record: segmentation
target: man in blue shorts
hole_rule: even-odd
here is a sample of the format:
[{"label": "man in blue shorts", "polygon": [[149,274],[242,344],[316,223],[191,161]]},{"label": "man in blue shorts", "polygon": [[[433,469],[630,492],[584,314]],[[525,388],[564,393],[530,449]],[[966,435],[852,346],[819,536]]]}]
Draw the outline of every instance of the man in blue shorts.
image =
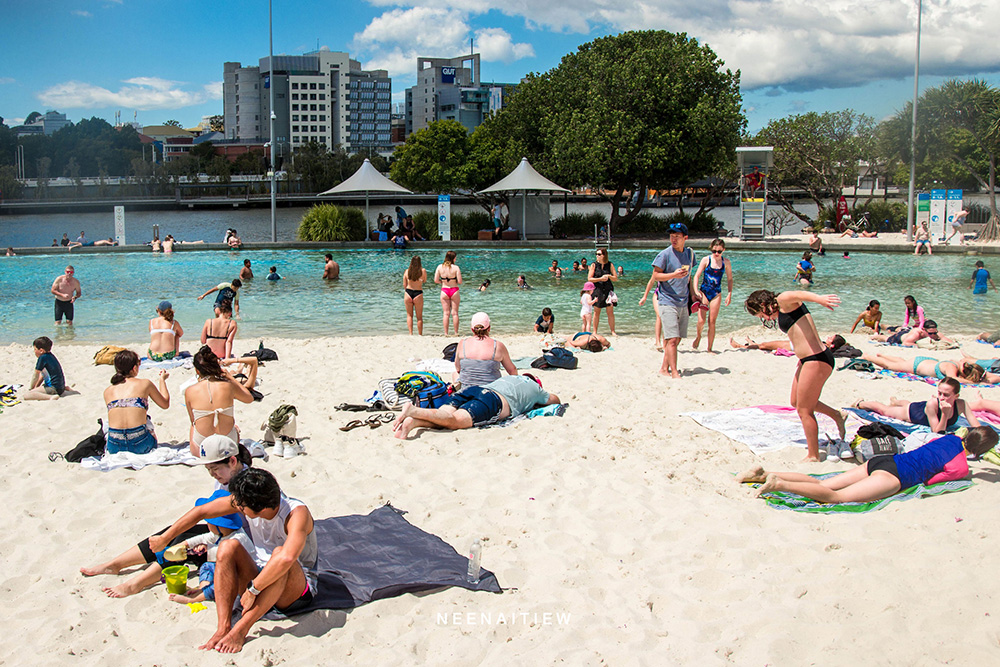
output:
[{"label": "man in blue shorts", "polygon": [[485,385],[467,388],[451,396],[445,405],[434,409],[417,407],[410,403],[405,404],[393,427],[396,438],[405,439],[413,428],[434,427],[456,430],[495,423],[506,418],[526,413],[537,405],[551,405],[560,403],[559,396],[544,391],[539,380],[529,375],[514,375],[503,377]]}]

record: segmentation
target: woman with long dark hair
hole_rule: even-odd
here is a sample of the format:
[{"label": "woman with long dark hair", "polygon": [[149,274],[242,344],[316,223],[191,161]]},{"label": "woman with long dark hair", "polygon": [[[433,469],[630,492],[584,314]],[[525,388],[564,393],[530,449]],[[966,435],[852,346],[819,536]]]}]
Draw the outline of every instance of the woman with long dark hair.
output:
[{"label": "woman with long dark hair", "polygon": [[161,369],[159,376],[159,388],[149,380],[138,378],[139,356],[131,350],[122,350],[116,354],[114,359],[115,373],[111,380],[111,386],[105,389],[103,396],[108,413],[106,428],[106,450],[110,455],[122,451],[138,454],[145,454],[156,448],[157,442],[151,421],[148,415],[148,407],[150,399],[163,410],[169,408],[170,398],[165,382],[169,374]]},{"label": "woman with long dark hair", "polygon": [[845,437],[844,417],[839,411],[821,402],[820,397],[824,385],[834,369],[834,358],[832,352],[819,336],[812,316],[805,306],[805,302],[817,303],[832,310],[841,302],[836,294],[818,295],[805,291],[792,291],[775,294],[767,290],[757,290],[746,299],[745,308],[752,315],[759,318],[766,324],[775,320],[779,329],[788,335],[799,361],[792,384],[790,402],[797,411],[807,440],[808,452],[805,461],[819,462],[818,424],[815,415],[817,411],[830,417],[836,422],[841,440]]},{"label": "woman with long dark hair", "polygon": [[414,316],[416,316],[418,334],[423,335],[423,319],[422,315],[424,302],[423,286],[427,279],[427,273],[423,267],[419,256],[413,256],[410,265],[403,275],[404,301],[407,317],[408,334],[413,335]]},{"label": "woman with long dark hair", "polygon": [[441,285],[440,299],[443,311],[444,335],[448,335],[449,317],[453,323],[454,334],[458,335],[459,325],[459,307],[460,301],[459,286],[463,283],[460,268],[454,264],[457,254],[453,251],[447,251],[443,263],[437,267],[434,276],[434,282]]},{"label": "woman with long dark hair", "polygon": [[253,397],[249,390],[231,375],[229,371],[223,369],[216,354],[206,344],[194,355],[193,364],[199,380],[185,390],[185,401],[191,422],[190,437],[190,447],[193,455],[199,456],[199,446],[204,439],[213,434],[222,434],[239,443],[239,436],[234,417],[234,400],[249,404],[253,402]]},{"label": "woman with long dark hair", "polygon": [[617,297],[613,295],[613,282],[618,280],[618,275],[614,265],[610,262],[607,249],[599,248],[596,252],[596,261],[589,265],[588,282],[594,283],[595,287],[593,295],[597,300],[594,306],[594,317],[592,329],[595,333],[599,325],[602,310],[607,309],[607,319],[611,335],[616,336],[615,328],[614,307],[617,302]]}]

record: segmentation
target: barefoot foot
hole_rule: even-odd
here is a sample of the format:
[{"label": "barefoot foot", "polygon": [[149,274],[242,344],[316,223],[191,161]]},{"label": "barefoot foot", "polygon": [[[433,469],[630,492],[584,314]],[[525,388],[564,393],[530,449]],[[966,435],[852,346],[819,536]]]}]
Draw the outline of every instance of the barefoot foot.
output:
[{"label": "barefoot foot", "polygon": [[767,493],[769,493],[777,490],[780,480],[777,474],[772,473],[767,475],[765,482],[758,490],[757,497],[760,497]]},{"label": "barefoot foot", "polygon": [[219,643],[228,633],[230,628],[219,628],[214,635],[204,644],[198,648],[202,650],[214,650]]},{"label": "barefoot foot", "polygon": [[79,571],[83,575],[88,577],[107,574],[108,575],[117,575],[120,571],[119,569],[108,565],[100,565],[93,567],[81,567]]},{"label": "barefoot foot", "polygon": [[129,581],[128,581],[113,587],[102,587],[102,591],[105,592],[108,597],[115,598],[124,598],[135,594],[143,590],[142,587],[135,584]]},{"label": "barefoot foot", "polygon": [[760,482],[766,482],[767,474],[763,468],[764,467],[758,465],[747,470],[737,475],[736,479],[737,483]]}]

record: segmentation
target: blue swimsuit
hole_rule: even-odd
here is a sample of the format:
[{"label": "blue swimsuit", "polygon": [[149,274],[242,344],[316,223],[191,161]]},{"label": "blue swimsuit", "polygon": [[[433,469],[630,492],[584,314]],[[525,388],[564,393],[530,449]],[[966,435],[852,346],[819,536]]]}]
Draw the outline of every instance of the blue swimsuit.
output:
[{"label": "blue swimsuit", "polygon": [[700,288],[706,299],[711,301],[721,294],[721,285],[722,279],[725,269],[725,264],[723,260],[723,266],[717,269],[712,268],[710,260],[703,273],[703,279]]}]

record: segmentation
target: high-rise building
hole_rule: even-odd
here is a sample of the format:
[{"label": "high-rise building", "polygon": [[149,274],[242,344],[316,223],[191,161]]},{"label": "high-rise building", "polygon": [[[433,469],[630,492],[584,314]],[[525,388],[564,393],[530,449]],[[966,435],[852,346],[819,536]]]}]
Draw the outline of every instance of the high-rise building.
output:
[{"label": "high-rise building", "polygon": [[226,63],[224,67],[224,121],[228,140],[270,140],[270,86],[274,86],[275,137],[273,141],[276,159],[312,142],[331,148],[340,146],[349,152],[377,152],[387,155],[392,149],[390,130],[391,81],[386,70],[365,71],[346,53],[323,49],[300,56],[275,56],[272,63],[269,57],[261,58],[257,67],[243,67],[238,63]]},{"label": "high-rise building", "polygon": [[506,91],[513,88],[514,84],[482,84],[480,69],[480,54],[475,53],[453,58],[427,58],[421,57],[417,59],[417,83],[406,90],[405,101],[406,135],[425,128],[432,122],[449,119],[459,121],[470,133],[485,119],[490,112],[499,110],[506,103]]}]

